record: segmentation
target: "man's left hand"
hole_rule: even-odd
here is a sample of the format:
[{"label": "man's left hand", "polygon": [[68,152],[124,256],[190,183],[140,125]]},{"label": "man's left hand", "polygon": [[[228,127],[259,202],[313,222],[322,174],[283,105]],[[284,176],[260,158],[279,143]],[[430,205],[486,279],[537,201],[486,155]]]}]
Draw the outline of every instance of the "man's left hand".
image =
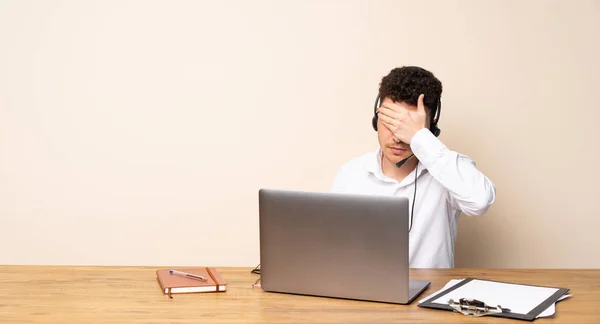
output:
[{"label": "man's left hand", "polygon": [[417,111],[410,111],[395,104],[390,104],[384,103],[381,107],[377,109],[378,117],[387,128],[391,130],[394,135],[400,140],[406,144],[410,144],[412,139],[416,132],[426,127],[426,113],[423,101],[424,95],[422,94],[418,97]]}]

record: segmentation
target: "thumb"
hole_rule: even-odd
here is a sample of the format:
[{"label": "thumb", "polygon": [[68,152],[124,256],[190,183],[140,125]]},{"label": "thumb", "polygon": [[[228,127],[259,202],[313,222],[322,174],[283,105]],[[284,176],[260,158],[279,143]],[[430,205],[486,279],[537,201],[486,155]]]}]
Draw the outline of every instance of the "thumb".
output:
[{"label": "thumb", "polygon": [[417,109],[420,114],[425,114],[425,107],[423,102],[424,96],[424,94],[420,94],[419,99],[418,97]]}]

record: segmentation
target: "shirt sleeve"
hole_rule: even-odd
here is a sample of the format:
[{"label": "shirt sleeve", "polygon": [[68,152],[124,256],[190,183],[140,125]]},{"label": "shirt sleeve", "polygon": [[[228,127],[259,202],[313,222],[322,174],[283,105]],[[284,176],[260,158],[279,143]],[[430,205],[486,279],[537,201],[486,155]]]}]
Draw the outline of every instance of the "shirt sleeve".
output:
[{"label": "shirt sleeve", "polygon": [[429,129],[421,129],[414,135],[410,145],[414,154],[427,169],[430,174],[434,178],[444,187],[448,190],[448,196],[450,204],[456,209],[460,209],[464,213],[469,216],[479,216],[484,214],[495,201],[495,186],[489,178],[476,168],[475,162],[468,157],[448,149],[440,140],[431,133]]}]

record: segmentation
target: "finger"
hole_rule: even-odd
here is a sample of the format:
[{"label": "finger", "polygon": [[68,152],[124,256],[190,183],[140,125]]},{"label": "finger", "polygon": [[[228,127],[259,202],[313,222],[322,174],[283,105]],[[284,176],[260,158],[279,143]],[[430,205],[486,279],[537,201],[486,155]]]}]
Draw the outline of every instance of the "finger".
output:
[{"label": "finger", "polygon": [[423,100],[424,100],[424,94],[420,94],[419,99],[418,97],[418,102],[417,109],[419,113],[425,113],[425,108]]},{"label": "finger", "polygon": [[396,112],[400,112],[404,110],[405,109],[401,106],[394,103],[392,103],[386,102],[381,105],[381,107],[389,109]]},{"label": "finger", "polygon": [[393,133],[395,133],[396,129],[397,128],[393,125],[387,122],[382,121],[382,125],[386,127],[388,129]]},{"label": "finger", "polygon": [[395,130],[394,126],[391,125],[387,123],[382,123],[382,125],[388,129],[388,130],[394,134],[395,134]]},{"label": "finger", "polygon": [[395,118],[399,116],[399,113],[386,107],[380,107],[382,108],[378,108],[378,113],[385,115],[392,118]]},{"label": "finger", "polygon": [[378,114],[379,119],[384,123],[388,124],[393,127],[396,125],[397,125],[398,121],[396,119],[384,114],[380,113],[381,114]]},{"label": "finger", "polygon": [[388,108],[384,107],[380,108],[379,107],[379,112],[385,115],[390,117],[401,121],[405,119],[408,115],[407,111],[403,109],[399,111],[392,110]]}]

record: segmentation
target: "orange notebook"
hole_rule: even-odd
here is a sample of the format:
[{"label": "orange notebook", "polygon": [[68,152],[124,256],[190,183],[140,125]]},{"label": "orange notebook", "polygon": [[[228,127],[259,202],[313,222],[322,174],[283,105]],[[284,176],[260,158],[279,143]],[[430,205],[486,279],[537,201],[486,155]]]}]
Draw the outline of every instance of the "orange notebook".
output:
[{"label": "orange notebook", "polygon": [[169,295],[172,299],[171,294],[184,293],[213,292],[222,292],[226,291],[227,283],[215,269],[210,267],[197,267],[195,268],[182,268],[172,269],[178,272],[182,272],[205,278],[204,280],[201,280],[183,275],[171,273],[169,269],[160,269],[156,271],[158,281],[164,294]]}]

